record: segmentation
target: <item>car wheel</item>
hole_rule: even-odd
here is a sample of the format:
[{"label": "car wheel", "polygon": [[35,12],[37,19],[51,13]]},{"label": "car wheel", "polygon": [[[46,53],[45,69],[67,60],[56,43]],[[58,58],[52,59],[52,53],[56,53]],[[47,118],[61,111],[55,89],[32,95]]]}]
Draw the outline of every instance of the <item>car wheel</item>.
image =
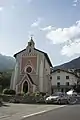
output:
[{"label": "car wheel", "polygon": [[61,104],[61,100],[59,98],[58,102],[59,106]]},{"label": "car wheel", "polygon": [[50,102],[46,101],[44,102],[47,104]]},{"label": "car wheel", "polygon": [[69,104],[69,101],[66,101],[66,104]]}]

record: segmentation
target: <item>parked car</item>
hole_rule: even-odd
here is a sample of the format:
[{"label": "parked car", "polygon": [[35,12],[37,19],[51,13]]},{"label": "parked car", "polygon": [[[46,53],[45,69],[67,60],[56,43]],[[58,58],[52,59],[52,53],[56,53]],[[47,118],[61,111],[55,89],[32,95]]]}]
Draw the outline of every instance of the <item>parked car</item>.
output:
[{"label": "parked car", "polygon": [[80,95],[72,89],[66,93],[69,97],[70,99],[70,104],[75,104],[80,103]]},{"label": "parked car", "polygon": [[47,103],[51,103],[62,104],[69,104],[70,100],[68,95],[64,93],[58,92],[56,93],[55,93],[52,95],[46,98],[45,102]]}]

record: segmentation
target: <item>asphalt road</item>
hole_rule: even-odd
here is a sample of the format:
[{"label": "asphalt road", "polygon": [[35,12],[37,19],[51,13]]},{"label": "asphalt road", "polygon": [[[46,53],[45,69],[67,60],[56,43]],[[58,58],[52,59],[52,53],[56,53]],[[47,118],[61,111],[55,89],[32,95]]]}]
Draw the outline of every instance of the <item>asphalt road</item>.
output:
[{"label": "asphalt road", "polygon": [[30,117],[36,115],[34,114],[38,114],[46,112],[57,108],[57,109],[65,106],[61,105],[43,105],[33,104],[35,105],[31,104],[15,104],[9,103],[7,104],[8,103],[4,104],[7,106],[4,106],[0,107],[0,120],[21,120],[25,117],[24,116]]},{"label": "asphalt road", "polygon": [[51,111],[37,115],[35,115],[31,117],[24,118],[21,120],[80,120],[80,105],[69,105],[71,106],[66,106],[62,108],[55,109]]}]

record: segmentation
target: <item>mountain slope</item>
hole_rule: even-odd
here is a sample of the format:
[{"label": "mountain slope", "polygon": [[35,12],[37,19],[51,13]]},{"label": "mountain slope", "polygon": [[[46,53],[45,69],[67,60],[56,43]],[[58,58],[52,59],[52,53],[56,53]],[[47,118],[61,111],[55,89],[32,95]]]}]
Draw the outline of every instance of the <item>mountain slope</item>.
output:
[{"label": "mountain slope", "polygon": [[59,66],[54,67],[54,69],[60,68],[65,69],[72,69],[76,68],[74,69],[80,68],[80,57],[79,57],[75,59],[74,59],[71,61],[63,64]]},{"label": "mountain slope", "polygon": [[15,59],[14,58],[9,56],[5,56],[1,54],[0,55],[0,71],[4,71],[9,70],[14,68],[15,63]]}]

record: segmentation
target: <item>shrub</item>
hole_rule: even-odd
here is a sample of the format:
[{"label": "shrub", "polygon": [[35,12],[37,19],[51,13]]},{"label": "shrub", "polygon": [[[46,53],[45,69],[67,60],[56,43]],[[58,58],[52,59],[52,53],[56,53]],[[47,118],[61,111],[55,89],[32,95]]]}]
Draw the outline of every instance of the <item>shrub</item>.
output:
[{"label": "shrub", "polygon": [[11,95],[15,95],[16,94],[15,90],[11,90],[9,89],[10,96]]},{"label": "shrub", "polygon": [[3,104],[3,101],[1,97],[0,100],[0,108]]},{"label": "shrub", "polygon": [[2,93],[2,85],[0,85],[0,93]]},{"label": "shrub", "polygon": [[15,95],[20,96],[24,96],[24,93],[18,93]]},{"label": "shrub", "polygon": [[35,93],[31,93],[30,95],[31,97],[35,97]]},{"label": "shrub", "polygon": [[35,98],[36,97],[41,95],[40,92],[37,91],[35,94]]},{"label": "shrub", "polygon": [[28,92],[26,93],[24,93],[24,97],[27,96],[25,97],[30,96],[30,93]]},{"label": "shrub", "polygon": [[3,94],[11,95],[15,95],[16,94],[15,90],[8,89],[4,89],[3,92]]},{"label": "shrub", "polygon": [[80,93],[80,85],[77,85],[76,89],[74,90],[78,93]]},{"label": "shrub", "polygon": [[8,92],[8,89],[4,89],[3,92],[3,94],[8,94],[9,90]]}]

